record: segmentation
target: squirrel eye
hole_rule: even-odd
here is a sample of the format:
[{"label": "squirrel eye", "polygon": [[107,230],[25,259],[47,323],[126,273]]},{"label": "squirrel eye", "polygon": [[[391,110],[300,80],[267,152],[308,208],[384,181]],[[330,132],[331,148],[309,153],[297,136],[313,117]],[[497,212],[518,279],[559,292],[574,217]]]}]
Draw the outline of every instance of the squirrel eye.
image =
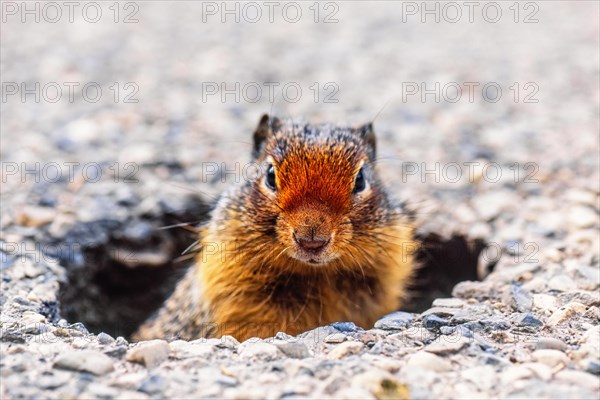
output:
[{"label": "squirrel eye", "polygon": [[270,189],[274,191],[276,190],[276,180],[275,171],[273,165],[269,165],[268,169],[267,170],[265,182],[267,187]]},{"label": "squirrel eye", "polygon": [[353,192],[356,193],[360,192],[364,190],[366,186],[366,182],[364,176],[362,168],[361,168],[358,173],[356,177],[355,184]]}]

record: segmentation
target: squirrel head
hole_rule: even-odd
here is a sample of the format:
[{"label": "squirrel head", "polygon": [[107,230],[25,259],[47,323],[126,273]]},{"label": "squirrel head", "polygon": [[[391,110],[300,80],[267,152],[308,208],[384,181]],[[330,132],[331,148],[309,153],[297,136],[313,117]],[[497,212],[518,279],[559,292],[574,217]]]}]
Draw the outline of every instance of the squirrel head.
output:
[{"label": "squirrel head", "polygon": [[265,235],[275,236],[274,241],[280,245],[275,247],[279,256],[286,255],[307,264],[326,264],[346,255],[362,250],[356,247],[358,235],[366,235],[381,228],[383,217],[382,209],[387,209],[387,197],[379,182],[374,166],[375,154],[375,137],[371,123],[359,127],[348,128],[327,124],[316,125],[295,123],[264,115],[255,131],[253,155],[255,162],[261,165],[261,175],[250,184],[248,210],[252,220],[252,226],[258,226]]}]

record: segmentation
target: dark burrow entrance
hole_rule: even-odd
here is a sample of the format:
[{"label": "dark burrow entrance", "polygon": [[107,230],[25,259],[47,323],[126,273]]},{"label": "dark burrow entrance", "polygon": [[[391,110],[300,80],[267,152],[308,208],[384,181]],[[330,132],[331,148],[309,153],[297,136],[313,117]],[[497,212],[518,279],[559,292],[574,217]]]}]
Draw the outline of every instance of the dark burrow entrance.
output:
[{"label": "dark burrow entrance", "polygon": [[[71,257],[67,260],[61,260],[68,270],[68,281],[60,287],[60,316],[71,323],[82,322],[93,333],[106,332],[114,337],[119,336],[129,337],[139,325],[157,309],[173,289],[177,281],[194,260],[180,255],[198,238],[191,226],[183,223],[190,221],[197,222],[207,217],[208,207],[198,199],[193,199],[184,211],[166,211],[160,215],[144,216],[121,223],[113,221],[95,222],[93,226],[81,225],[70,235],[76,238],[87,235],[101,236],[105,239],[81,248],[80,257]],[[424,246],[417,256],[421,265],[411,290],[411,300],[402,308],[407,311],[419,312],[429,308],[434,298],[450,296],[453,285],[461,281],[480,279],[482,274],[478,261],[480,254],[486,246],[482,240],[473,240],[457,235],[447,238],[431,233],[420,238]],[[494,265],[486,265],[484,269],[491,270]]]},{"label": "dark burrow entrance", "polygon": [[[67,268],[67,282],[60,286],[60,316],[71,323],[81,322],[93,333],[106,332],[114,337],[121,336],[128,338],[142,322],[158,309],[174,288],[176,283],[193,261],[193,254],[181,255],[198,238],[194,228],[207,218],[209,207],[197,196],[187,196],[184,209],[174,210],[159,204],[160,212],[136,217],[123,222],[108,220],[78,225],[68,236],[74,242],[85,245],[70,247],[78,250],[60,262]],[[91,236],[95,240],[84,240]]]}]

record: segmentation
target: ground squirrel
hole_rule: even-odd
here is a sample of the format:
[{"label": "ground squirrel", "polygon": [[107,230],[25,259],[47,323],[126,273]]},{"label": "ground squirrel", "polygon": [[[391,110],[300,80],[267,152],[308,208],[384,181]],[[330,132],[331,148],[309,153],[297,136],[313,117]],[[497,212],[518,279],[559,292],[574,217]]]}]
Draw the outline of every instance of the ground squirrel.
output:
[{"label": "ground squirrel", "polygon": [[375,137],[371,123],[354,129],[327,124],[301,124],[264,115],[254,133],[253,162],[261,167],[255,179],[246,180],[227,191],[218,201],[210,219],[199,231],[202,247],[198,254],[196,263],[179,283],[171,296],[152,318],[145,322],[134,335],[134,340],[213,337],[232,335],[241,341],[251,337],[271,337],[280,331],[294,335],[313,328],[338,321],[350,321],[363,328],[371,328],[378,318],[399,308],[414,267],[415,244],[411,220],[402,205],[395,204],[389,199],[375,170]]}]

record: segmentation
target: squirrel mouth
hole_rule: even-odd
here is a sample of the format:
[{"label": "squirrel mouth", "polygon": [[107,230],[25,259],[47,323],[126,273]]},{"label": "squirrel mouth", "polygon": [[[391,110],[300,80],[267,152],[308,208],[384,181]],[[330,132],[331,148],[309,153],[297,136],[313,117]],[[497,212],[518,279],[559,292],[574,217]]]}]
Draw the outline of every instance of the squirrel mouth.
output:
[{"label": "squirrel mouth", "polygon": [[329,245],[317,251],[308,251],[302,248],[297,248],[291,253],[292,257],[298,260],[308,264],[315,265],[326,264],[333,260],[332,254],[328,250]]}]

